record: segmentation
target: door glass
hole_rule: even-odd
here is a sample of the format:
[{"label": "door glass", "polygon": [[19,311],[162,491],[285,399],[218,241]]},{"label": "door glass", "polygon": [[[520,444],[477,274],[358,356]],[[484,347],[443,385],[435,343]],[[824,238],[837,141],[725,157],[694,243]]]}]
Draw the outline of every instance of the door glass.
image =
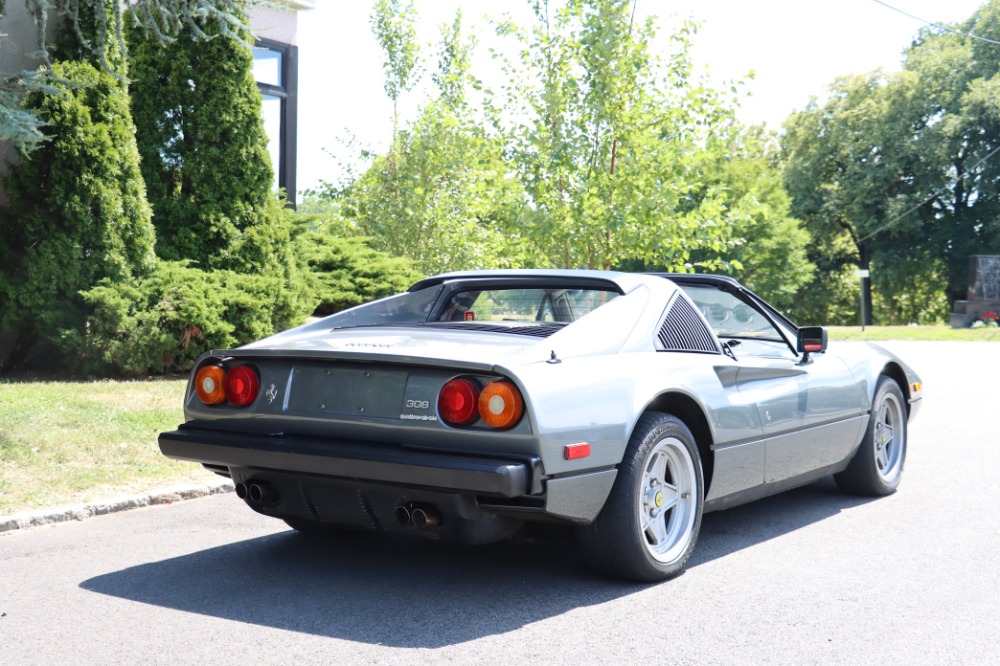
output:
[{"label": "door glass", "polygon": [[730,345],[737,355],[789,357],[793,355],[781,334],[764,316],[761,312],[742,301],[731,294],[709,287],[684,285],[683,290],[692,300],[716,335],[724,342],[731,340],[739,340],[737,344]]}]

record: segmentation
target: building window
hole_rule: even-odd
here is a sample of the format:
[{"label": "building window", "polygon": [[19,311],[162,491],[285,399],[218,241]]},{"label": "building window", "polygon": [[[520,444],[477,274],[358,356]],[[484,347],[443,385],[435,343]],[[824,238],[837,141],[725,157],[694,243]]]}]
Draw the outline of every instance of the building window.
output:
[{"label": "building window", "polygon": [[294,207],[296,191],[297,82],[297,46],[259,39],[253,48],[254,62],[254,76],[263,98],[262,116],[265,130],[269,140],[269,151],[275,174],[275,187],[284,189],[290,206]]}]

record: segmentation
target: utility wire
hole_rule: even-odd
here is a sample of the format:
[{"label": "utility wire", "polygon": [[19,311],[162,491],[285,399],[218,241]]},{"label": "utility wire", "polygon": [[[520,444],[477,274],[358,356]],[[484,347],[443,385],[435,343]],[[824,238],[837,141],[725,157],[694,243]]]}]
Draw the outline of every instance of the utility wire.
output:
[{"label": "utility wire", "polygon": [[1000,45],[1000,41],[993,40],[957,30],[927,20],[916,16],[880,0],[872,0],[876,3],[901,14],[946,32],[964,36],[976,40],[996,45]]},{"label": "utility wire", "polygon": [[[871,238],[894,225],[907,216],[918,209],[927,204],[948,189],[948,186],[943,186],[933,193],[923,201],[895,217],[885,224],[869,234],[859,239],[856,243],[860,243]],[[1000,145],[967,170],[970,172],[973,171],[1000,151]]]}]

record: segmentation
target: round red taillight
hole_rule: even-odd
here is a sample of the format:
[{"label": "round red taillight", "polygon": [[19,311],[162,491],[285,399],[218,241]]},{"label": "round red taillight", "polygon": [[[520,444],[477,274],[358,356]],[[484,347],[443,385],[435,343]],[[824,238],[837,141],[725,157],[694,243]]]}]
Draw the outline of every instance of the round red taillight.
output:
[{"label": "round red taillight", "polygon": [[494,428],[501,429],[510,427],[517,423],[521,416],[523,408],[523,401],[519,392],[514,385],[506,381],[496,381],[485,386],[479,397],[479,411],[482,418],[487,424]]},{"label": "round red taillight", "polygon": [[252,403],[256,398],[259,386],[259,380],[253,369],[248,366],[239,366],[227,371],[225,378],[225,391],[226,397],[231,404],[237,407],[244,407]]},{"label": "round red taillight", "polygon": [[203,403],[207,405],[213,405],[218,404],[224,401],[226,397],[224,383],[225,373],[222,367],[215,365],[208,365],[199,369],[196,374],[194,383],[196,392]]},{"label": "round red taillight", "polygon": [[441,417],[447,424],[456,426],[467,425],[475,420],[478,416],[478,404],[480,389],[474,381],[464,378],[457,378],[449,381],[443,386],[439,394],[438,403],[438,410]]}]

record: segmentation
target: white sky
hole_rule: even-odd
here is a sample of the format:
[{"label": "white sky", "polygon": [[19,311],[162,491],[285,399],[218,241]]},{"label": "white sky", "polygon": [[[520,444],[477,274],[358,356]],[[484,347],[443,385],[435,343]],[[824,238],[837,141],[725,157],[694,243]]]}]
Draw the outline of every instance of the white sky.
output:
[{"label": "white sky", "polygon": [[[747,123],[765,122],[776,131],[791,112],[804,107],[812,96],[820,96],[836,76],[882,69],[899,70],[902,53],[923,24],[870,0],[639,0],[639,11],[660,16],[658,40],[665,44],[672,25],[687,15],[703,22],[694,46],[695,62],[719,82],[741,78],[753,69],[757,75],[746,88],[752,95],[743,101],[738,115]],[[384,150],[391,136],[392,106],[382,87],[382,54],[368,24],[374,0],[317,0],[316,9],[299,14],[299,66],[298,191],[314,187],[322,180],[336,181],[341,171],[338,161],[326,151],[347,158],[342,142],[353,135],[362,146]],[[479,63],[473,66],[489,87],[487,47],[500,44],[486,18],[510,13],[522,26],[531,19],[528,0],[413,0],[419,15],[418,35],[428,72],[421,83],[429,85],[435,47],[427,44],[438,40],[438,24],[451,21],[458,6],[462,8],[465,30],[477,35]],[[985,0],[885,0],[892,6],[935,23],[951,23],[967,19]],[[419,88],[400,99],[403,118],[412,118],[423,95]]]}]

